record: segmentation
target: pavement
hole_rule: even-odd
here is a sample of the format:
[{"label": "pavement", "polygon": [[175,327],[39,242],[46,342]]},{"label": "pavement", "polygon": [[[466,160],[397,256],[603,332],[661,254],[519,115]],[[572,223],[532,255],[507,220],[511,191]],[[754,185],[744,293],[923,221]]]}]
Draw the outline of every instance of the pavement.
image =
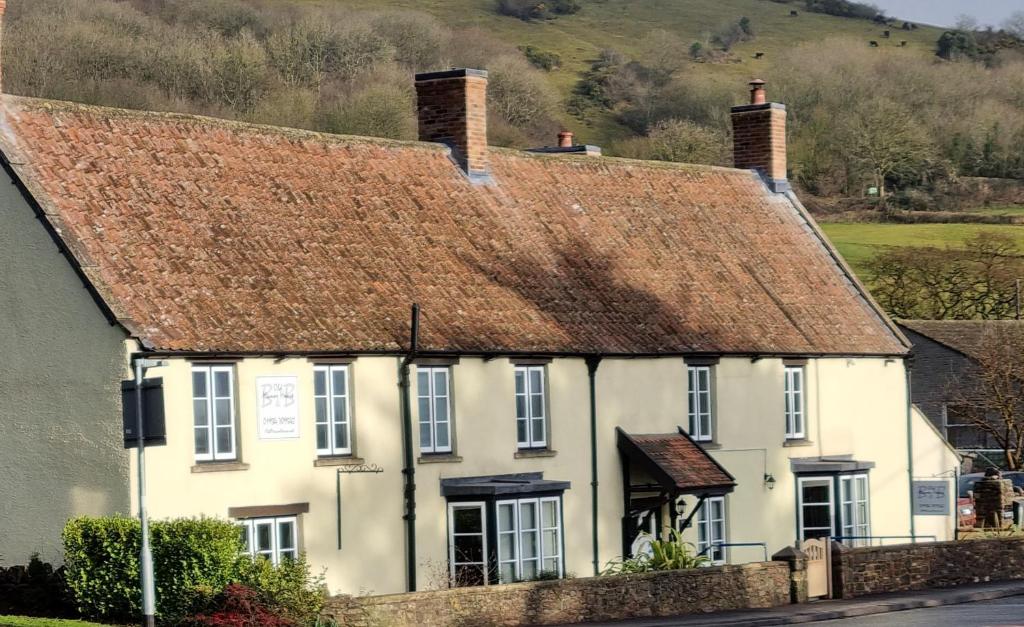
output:
[{"label": "pavement", "polygon": [[897,624],[901,627],[962,627],[966,626],[979,627],[1018,627],[1024,625],[1024,597],[1017,596],[986,601],[902,611],[896,614],[885,614],[814,623],[815,626],[844,627],[890,627]]},{"label": "pavement", "polygon": [[[866,596],[850,600],[826,600],[764,609],[714,613],[663,618],[645,618],[603,623],[587,623],[596,626],[617,627],[754,627],[808,623],[872,616],[889,613],[989,601],[1024,595],[1024,581],[976,584],[949,588]],[[1024,624],[1024,600],[1018,599],[1022,605],[1011,603],[1001,604],[1014,611],[991,623],[963,622],[949,624],[973,625],[982,624],[1003,625]],[[883,622],[837,621],[837,625],[863,624],[868,625],[888,625],[903,622],[904,614],[897,622],[894,617],[881,617]],[[923,625],[941,624],[936,618],[929,622],[917,623]],[[1016,622],[1005,622],[1012,617]]]}]

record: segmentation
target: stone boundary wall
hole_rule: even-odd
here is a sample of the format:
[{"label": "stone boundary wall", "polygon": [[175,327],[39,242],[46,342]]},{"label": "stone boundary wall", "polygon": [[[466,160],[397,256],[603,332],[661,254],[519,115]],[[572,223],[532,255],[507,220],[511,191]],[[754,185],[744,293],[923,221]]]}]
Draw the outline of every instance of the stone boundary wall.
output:
[{"label": "stone boundary wall", "polygon": [[1016,537],[898,545],[879,547],[849,548],[836,543],[832,544],[833,596],[839,598],[851,598],[870,594],[947,587],[982,582],[1024,579],[1024,538]]},{"label": "stone boundary wall", "polygon": [[529,625],[551,625],[592,621],[609,621],[640,617],[654,617],[753,608],[768,608],[788,604],[790,600],[790,566],[784,562],[764,562],[751,564],[601,577],[592,577],[368,597],[337,596],[328,600],[322,615],[345,627],[410,626],[467,627],[487,627]]}]

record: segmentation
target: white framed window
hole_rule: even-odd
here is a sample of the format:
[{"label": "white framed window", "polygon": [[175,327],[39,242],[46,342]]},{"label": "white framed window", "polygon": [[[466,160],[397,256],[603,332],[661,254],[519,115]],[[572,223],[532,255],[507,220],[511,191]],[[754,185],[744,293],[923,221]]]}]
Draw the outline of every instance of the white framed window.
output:
[{"label": "white framed window", "polygon": [[547,412],[545,394],[545,368],[541,366],[516,366],[515,371],[515,390],[517,425],[517,436],[519,448],[543,448],[547,446],[546,434],[547,430]]},{"label": "white framed window", "polygon": [[565,576],[562,552],[562,523],[560,501],[558,497],[538,498],[500,501],[496,503],[497,516],[498,568],[499,582],[504,583],[537,579],[541,574],[554,574],[559,577]]},{"label": "white framed window", "polygon": [[784,390],[785,400],[785,438],[790,439],[801,439],[806,437],[805,420],[805,403],[804,388],[805,372],[803,366],[786,366]]},{"label": "white framed window", "polygon": [[868,477],[865,473],[858,475],[843,475],[839,476],[840,486],[840,494],[842,531],[841,535],[847,537],[854,537],[858,539],[846,540],[846,543],[856,546],[864,546],[869,544],[870,528],[869,490]]},{"label": "white framed window", "polygon": [[314,366],[314,393],[316,440],[317,453],[324,456],[337,455],[348,455],[352,453],[349,395],[349,367],[346,365]]},{"label": "white framed window", "polygon": [[727,535],[725,501],[724,497],[708,497],[704,502],[697,515],[698,541],[698,554],[706,550],[704,554],[710,559],[712,564],[719,565],[726,563],[726,548],[720,544],[727,542]]},{"label": "white framed window", "polygon": [[417,386],[420,432],[420,450],[424,453],[452,452],[451,433],[450,369],[446,367],[417,367]]},{"label": "white framed window", "polygon": [[283,559],[297,559],[298,555],[297,526],[297,518],[293,516],[283,517],[253,518],[240,520],[245,550],[249,555],[265,557],[275,565],[280,564]]},{"label": "white framed window", "polygon": [[826,537],[835,535],[833,483],[833,477],[798,477],[798,494],[799,498],[798,509],[800,540]]},{"label": "white framed window", "polygon": [[192,369],[194,428],[194,447],[196,461],[227,460],[236,460],[235,409],[233,367],[228,365],[212,366],[194,365]]},{"label": "white framed window", "polygon": [[489,582],[489,572],[487,558],[486,510],[484,502],[449,503],[448,510],[449,532],[449,561],[451,582],[453,587],[485,585]]},{"label": "white framed window", "polygon": [[712,422],[711,366],[688,366],[688,400],[689,434],[696,441],[713,441]]}]

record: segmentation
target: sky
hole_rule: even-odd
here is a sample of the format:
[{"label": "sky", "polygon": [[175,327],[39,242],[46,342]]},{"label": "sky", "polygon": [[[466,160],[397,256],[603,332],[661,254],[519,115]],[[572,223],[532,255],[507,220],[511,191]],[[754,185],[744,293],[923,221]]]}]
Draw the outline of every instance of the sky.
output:
[{"label": "sky", "polygon": [[982,26],[999,26],[1012,12],[1024,10],[1024,0],[868,0],[868,3],[876,5],[885,12],[898,18],[940,26],[949,26],[955,23],[958,16],[964,14],[974,16]]}]

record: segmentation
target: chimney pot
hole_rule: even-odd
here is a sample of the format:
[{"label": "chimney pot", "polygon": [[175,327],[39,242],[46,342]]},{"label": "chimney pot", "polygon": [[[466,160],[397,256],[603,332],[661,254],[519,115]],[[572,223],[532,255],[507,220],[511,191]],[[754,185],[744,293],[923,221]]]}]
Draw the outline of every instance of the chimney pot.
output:
[{"label": "chimney pot", "polygon": [[766,103],[765,81],[760,79],[755,79],[750,82],[751,90],[750,92],[751,104],[762,104]]},{"label": "chimney pot", "polygon": [[561,131],[558,135],[558,146],[561,148],[568,148],[574,146],[574,140],[573,142],[574,134],[569,131]]},{"label": "chimney pot", "polygon": [[486,99],[487,71],[473,69],[453,69],[445,71],[416,74],[415,79],[417,98],[419,141],[444,143],[451,149],[453,158],[472,181],[487,181],[489,174],[487,146]]}]

